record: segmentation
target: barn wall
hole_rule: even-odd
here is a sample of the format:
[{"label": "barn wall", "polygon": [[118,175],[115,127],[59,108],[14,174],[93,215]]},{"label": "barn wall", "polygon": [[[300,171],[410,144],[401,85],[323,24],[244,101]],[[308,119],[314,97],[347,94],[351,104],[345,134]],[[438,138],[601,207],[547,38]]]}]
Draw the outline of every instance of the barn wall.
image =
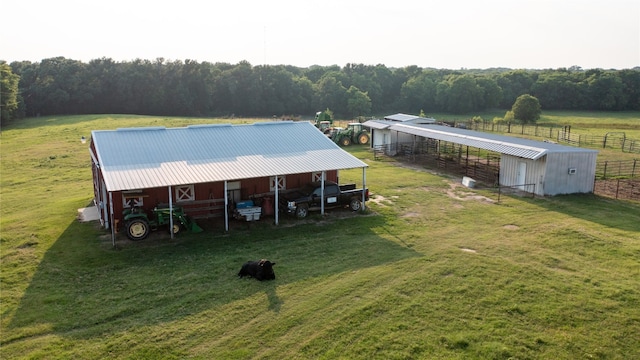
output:
[{"label": "barn wall", "polygon": [[546,164],[546,157],[543,157],[537,160],[528,159],[502,154],[500,162],[500,185],[505,186],[523,185],[518,183],[518,179],[519,163],[524,162],[526,165],[526,170],[524,184],[535,184],[535,189],[531,186],[526,186],[521,189],[528,192],[533,192],[537,195],[544,195],[546,186],[545,182]]},{"label": "barn wall", "polygon": [[[193,184],[193,190],[194,200],[178,201],[177,187],[172,187],[172,201],[175,206],[182,206],[188,214],[197,217],[224,216],[224,182]],[[124,192],[118,191],[112,193],[115,222],[119,228],[122,224],[122,211],[130,205],[125,205],[123,195],[130,197],[146,211],[149,215],[153,208],[159,204],[169,204],[169,190],[165,187],[160,188],[150,188]],[[275,195],[270,189],[271,182],[269,177],[244,179],[237,181],[240,185],[238,190],[229,190],[235,193],[229,195],[230,203],[235,196],[239,200],[245,200]],[[311,172],[301,174],[286,175],[286,190],[298,188],[314,180]],[[338,181],[338,170],[326,171],[326,181]],[[228,181],[229,185],[236,182]]]},{"label": "barn wall", "polygon": [[[554,153],[547,155],[547,174],[545,182],[545,191],[546,195],[553,195],[577,193],[592,193],[594,188],[596,162],[597,152],[568,152],[566,153]],[[575,173],[570,174],[568,169],[575,169]]]}]

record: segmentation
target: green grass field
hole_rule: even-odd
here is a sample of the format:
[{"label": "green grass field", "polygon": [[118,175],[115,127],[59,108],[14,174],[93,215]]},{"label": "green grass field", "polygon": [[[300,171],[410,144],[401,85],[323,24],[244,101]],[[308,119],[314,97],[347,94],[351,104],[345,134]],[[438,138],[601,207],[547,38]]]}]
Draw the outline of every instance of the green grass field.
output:
[{"label": "green grass field", "polygon": [[[132,242],[120,237],[114,249],[109,234],[96,223],[81,223],[76,220],[77,209],[90,205],[93,193],[88,145],[78,141],[92,130],[139,126],[179,126],[225,120],[96,115],[40,118],[2,126],[0,174],[0,286],[0,359],[188,359],[576,359],[640,359],[640,204],[586,195],[534,198],[502,195],[500,203],[490,190],[463,188],[459,179],[386,161],[374,161],[367,147],[351,147],[347,150],[368,164],[367,181],[373,195],[366,214],[329,213],[323,218],[316,214],[304,222],[285,218],[277,228],[267,217],[250,226],[235,222],[227,235],[217,222],[200,222],[206,232],[181,235],[173,240],[158,232],[145,241]],[[264,257],[276,262],[276,280],[269,283],[235,277],[243,261]],[[342,182],[361,181],[361,170],[340,172]],[[610,127],[630,121],[622,118]]]}]

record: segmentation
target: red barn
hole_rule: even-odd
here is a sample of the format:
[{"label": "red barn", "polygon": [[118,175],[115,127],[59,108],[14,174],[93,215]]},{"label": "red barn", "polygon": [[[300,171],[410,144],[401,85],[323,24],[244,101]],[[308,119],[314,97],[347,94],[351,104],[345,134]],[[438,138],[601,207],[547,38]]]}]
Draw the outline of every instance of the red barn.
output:
[{"label": "red barn", "polygon": [[148,211],[159,203],[179,205],[195,218],[225,216],[225,229],[228,230],[228,204],[251,198],[267,198],[273,201],[276,225],[278,221],[277,200],[280,191],[300,187],[307,183],[323,179],[338,182],[339,170],[362,168],[362,183],[366,187],[366,170],[367,164],[340,148],[308,122],[287,122],[258,123],[247,125],[200,125],[177,128],[155,127],[92,131],[90,149],[92,162],[95,202],[99,210],[101,224],[107,229],[112,229],[112,238],[122,222],[122,211],[134,204]]}]

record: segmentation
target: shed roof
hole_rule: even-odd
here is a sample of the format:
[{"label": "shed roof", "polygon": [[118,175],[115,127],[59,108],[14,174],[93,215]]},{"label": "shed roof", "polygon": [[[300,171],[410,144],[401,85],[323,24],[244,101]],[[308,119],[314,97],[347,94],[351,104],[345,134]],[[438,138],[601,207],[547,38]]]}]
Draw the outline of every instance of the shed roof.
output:
[{"label": "shed roof", "polygon": [[342,149],[308,122],[270,122],[247,125],[200,125],[177,128],[151,127],[92,131],[92,142],[96,150],[97,159],[108,191],[117,191],[221,181],[231,181],[239,179],[367,167],[368,165]]},{"label": "shed roof", "polygon": [[514,156],[536,160],[549,153],[586,152],[597,152],[597,150],[593,150],[550,143],[515,137],[451,127],[436,125],[400,124],[394,124],[389,127],[389,129],[414,135],[446,141],[487,150]]},{"label": "shed roof", "polygon": [[436,121],[435,119],[431,118],[424,118],[419,116],[400,113],[397,113],[397,114],[385,116],[384,119],[385,120],[397,122],[401,122],[422,123],[435,123]]}]

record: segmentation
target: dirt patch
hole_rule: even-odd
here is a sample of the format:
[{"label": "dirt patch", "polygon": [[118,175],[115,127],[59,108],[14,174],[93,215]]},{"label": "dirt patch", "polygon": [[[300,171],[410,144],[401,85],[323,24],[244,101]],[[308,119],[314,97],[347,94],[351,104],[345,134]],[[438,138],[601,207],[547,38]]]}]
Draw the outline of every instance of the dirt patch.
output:
[{"label": "dirt patch", "polygon": [[495,203],[495,200],[486,197],[481,195],[479,195],[472,191],[468,191],[468,188],[464,186],[460,183],[454,182],[448,180],[444,180],[449,182],[450,189],[446,191],[448,196],[457,200],[466,201],[472,200],[489,203]]},{"label": "dirt patch", "polygon": [[507,224],[509,225],[504,225],[503,228],[509,230],[518,230],[519,228],[519,226],[511,224]]},{"label": "dirt patch", "polygon": [[377,194],[370,197],[369,201],[381,206],[389,206],[393,205],[393,202],[385,197],[381,195],[377,195]]}]

